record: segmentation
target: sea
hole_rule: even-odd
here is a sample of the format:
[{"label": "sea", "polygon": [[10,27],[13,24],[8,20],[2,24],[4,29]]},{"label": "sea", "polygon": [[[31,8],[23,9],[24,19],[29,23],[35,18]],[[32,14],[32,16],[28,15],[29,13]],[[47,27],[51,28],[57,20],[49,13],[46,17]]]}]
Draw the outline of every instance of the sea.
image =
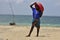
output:
[{"label": "sea", "polygon": [[[15,25],[26,26],[31,26],[32,24],[32,18],[33,20],[32,15],[0,15],[0,25],[9,25],[9,23],[15,22],[17,24]],[[60,16],[42,16],[40,19],[40,24],[41,26],[45,26],[50,27],[48,26],[53,27],[60,27]]]}]

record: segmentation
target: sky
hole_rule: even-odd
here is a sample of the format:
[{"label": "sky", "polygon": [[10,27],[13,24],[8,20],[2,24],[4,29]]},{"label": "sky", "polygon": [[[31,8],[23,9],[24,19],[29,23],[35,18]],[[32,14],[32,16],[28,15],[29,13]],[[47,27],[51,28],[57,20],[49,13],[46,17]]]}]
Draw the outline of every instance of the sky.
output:
[{"label": "sky", "polygon": [[[34,2],[41,2],[43,5],[44,6],[44,12],[43,13],[44,16],[60,16],[60,0],[0,0],[0,14],[10,14],[11,15],[13,14],[12,11],[13,9],[14,15],[32,15],[32,10],[31,10],[30,6],[32,3],[34,3]],[[12,7],[12,10],[11,10],[11,7]],[[9,4],[9,3],[11,3]],[[10,5],[10,4],[12,4]]]}]

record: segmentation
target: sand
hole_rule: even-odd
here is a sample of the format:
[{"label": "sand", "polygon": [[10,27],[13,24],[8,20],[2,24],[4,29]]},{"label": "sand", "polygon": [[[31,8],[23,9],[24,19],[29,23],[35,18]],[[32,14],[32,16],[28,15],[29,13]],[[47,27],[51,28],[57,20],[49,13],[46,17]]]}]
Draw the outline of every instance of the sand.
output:
[{"label": "sand", "polygon": [[30,26],[20,26],[14,25],[16,26],[4,25],[0,25],[0,40],[60,40],[60,28],[58,27],[41,27],[39,35],[39,37],[36,37],[36,29],[35,27],[30,37],[26,37],[26,34],[27,36],[30,30]]}]

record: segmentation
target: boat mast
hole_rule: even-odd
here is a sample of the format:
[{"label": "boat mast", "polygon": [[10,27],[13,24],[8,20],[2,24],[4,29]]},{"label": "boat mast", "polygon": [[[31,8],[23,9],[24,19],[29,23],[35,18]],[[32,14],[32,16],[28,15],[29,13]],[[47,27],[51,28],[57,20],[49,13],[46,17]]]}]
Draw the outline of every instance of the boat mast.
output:
[{"label": "boat mast", "polygon": [[12,23],[9,24],[11,25],[15,25],[14,16],[14,11],[12,5],[12,3],[8,0],[9,1],[9,5],[12,13]]}]

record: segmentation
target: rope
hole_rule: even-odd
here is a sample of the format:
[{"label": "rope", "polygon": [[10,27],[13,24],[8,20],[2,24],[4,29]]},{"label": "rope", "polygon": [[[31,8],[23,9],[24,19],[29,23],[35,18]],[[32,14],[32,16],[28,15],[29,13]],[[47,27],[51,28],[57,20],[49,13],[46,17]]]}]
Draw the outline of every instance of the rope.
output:
[{"label": "rope", "polygon": [[15,20],[14,22],[14,15],[15,17],[14,12],[12,5],[12,3],[8,0],[9,4],[12,14],[12,21],[14,24]]}]

